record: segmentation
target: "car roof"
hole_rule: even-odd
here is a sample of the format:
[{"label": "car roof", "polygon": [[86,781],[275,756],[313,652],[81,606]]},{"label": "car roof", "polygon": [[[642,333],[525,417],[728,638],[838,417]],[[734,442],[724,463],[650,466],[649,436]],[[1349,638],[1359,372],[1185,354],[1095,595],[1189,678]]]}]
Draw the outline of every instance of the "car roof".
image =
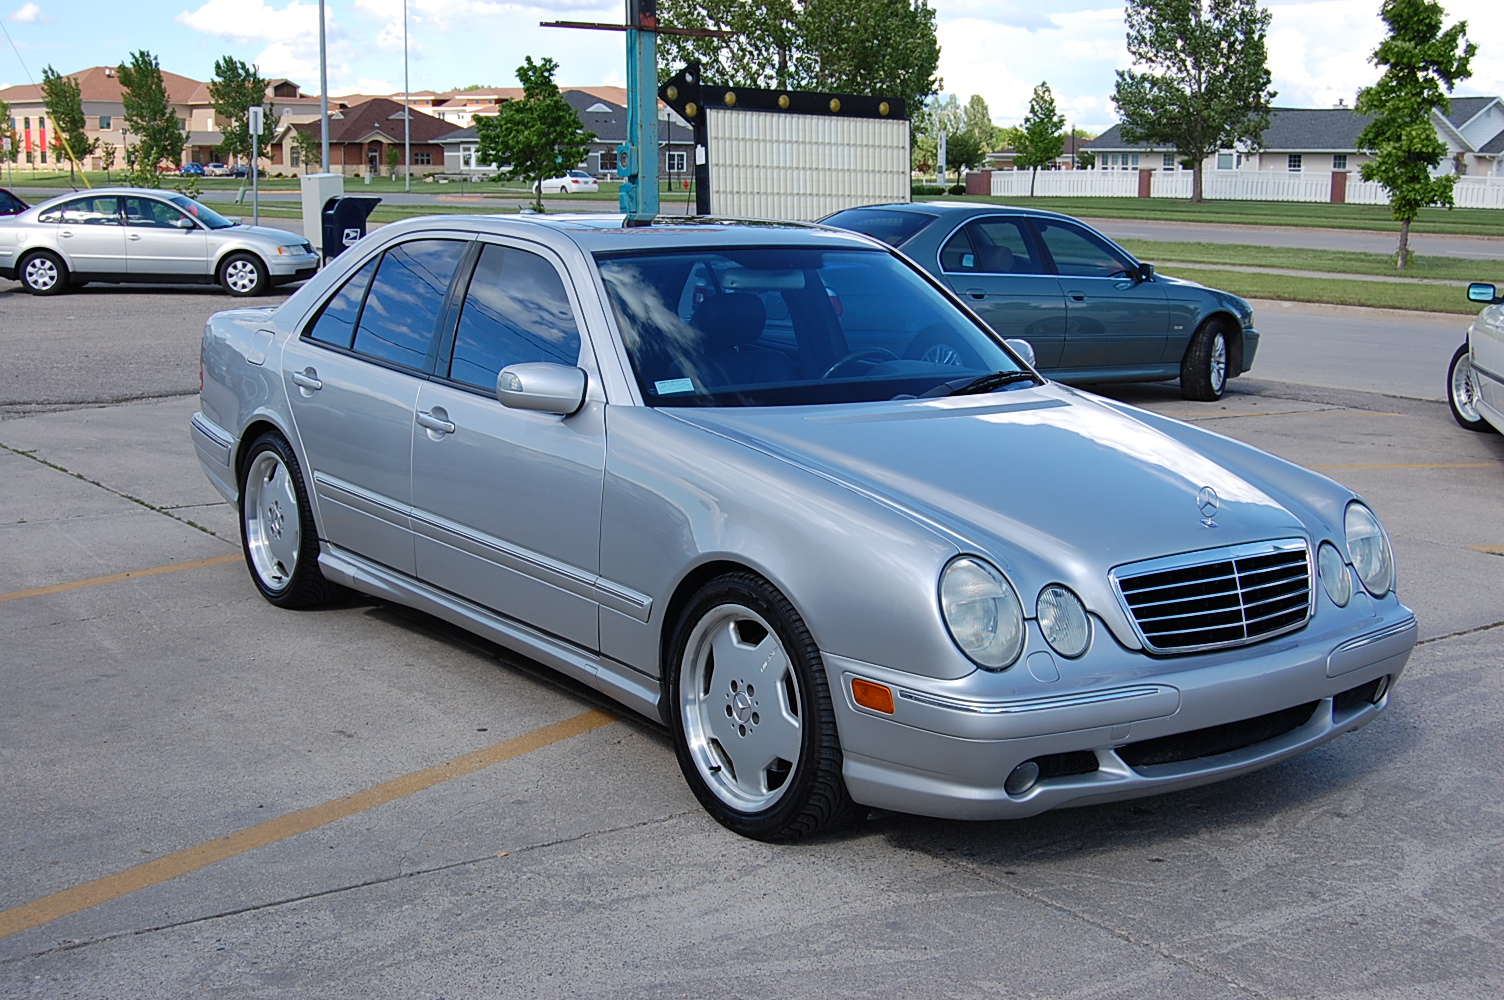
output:
[{"label": "car roof", "polygon": [[75,197],[102,195],[141,195],[168,198],[183,192],[153,188],[115,186],[113,187],[98,187],[67,191],[49,198],[33,207],[42,208],[50,207],[52,203]]},{"label": "car roof", "polygon": [[1072,216],[1030,207],[990,203],[937,201],[873,204],[845,210],[880,210],[924,214],[938,218],[1001,213],[1070,220]]},{"label": "car roof", "polygon": [[588,254],[637,250],[649,245],[655,250],[725,246],[812,246],[863,249],[886,248],[875,241],[855,233],[808,223],[702,217],[658,216],[646,225],[627,225],[625,215],[543,215],[523,214],[515,215],[452,215],[419,217],[392,224],[383,228],[399,232],[436,226],[465,228],[502,235],[537,236],[540,229],[566,238]]}]

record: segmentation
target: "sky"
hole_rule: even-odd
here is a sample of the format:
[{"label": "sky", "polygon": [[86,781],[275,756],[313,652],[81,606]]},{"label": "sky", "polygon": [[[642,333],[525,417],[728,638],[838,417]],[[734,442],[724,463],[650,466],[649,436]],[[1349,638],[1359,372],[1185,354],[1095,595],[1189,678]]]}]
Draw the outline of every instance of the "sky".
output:
[{"label": "sky", "polygon": [[[318,92],[317,0],[129,0],[130,17],[120,16],[119,0],[0,0],[0,21],[11,39],[0,36],[0,87],[39,80],[44,64],[64,73],[123,61],[137,48],[156,53],[164,69],[207,81],[217,58],[228,53],[258,65],[264,77],[291,77],[308,93]],[[930,0],[936,12],[944,89],[965,101],[980,93],[998,124],[1015,124],[1023,117],[1034,85],[1049,82],[1060,110],[1072,125],[1100,132],[1116,120],[1110,97],[1116,69],[1128,67],[1121,6],[1090,0]],[[541,28],[540,20],[622,22],[625,4],[586,0],[407,0],[410,89],[446,90],[473,84],[516,87],[515,70],[526,55],[552,57],[561,65],[555,79],[564,86],[622,85],[625,78],[623,37],[620,33]],[[1384,34],[1377,0],[1265,1],[1273,16],[1268,47],[1277,107],[1323,107],[1352,100],[1357,89],[1378,77],[1367,58]],[[403,88],[402,0],[326,0],[330,94],[395,92]],[[1464,18],[1480,50],[1473,63],[1474,76],[1457,88],[1457,95],[1504,95],[1504,4],[1496,0],[1447,0],[1448,23]]]}]

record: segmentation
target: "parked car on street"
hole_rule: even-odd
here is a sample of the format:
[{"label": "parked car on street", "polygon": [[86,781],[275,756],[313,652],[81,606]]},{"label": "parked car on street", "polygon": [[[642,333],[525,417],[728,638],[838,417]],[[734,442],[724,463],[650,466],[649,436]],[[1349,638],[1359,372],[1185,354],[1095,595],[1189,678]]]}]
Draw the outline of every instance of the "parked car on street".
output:
[{"label": "parked car on street", "polygon": [[1462,427],[1479,432],[1504,432],[1504,298],[1500,297],[1496,286],[1486,283],[1471,283],[1468,288],[1468,299],[1484,306],[1469,328],[1466,340],[1453,355],[1448,372],[1448,399],[1453,416]]},{"label": "parked car on street", "polygon": [[[1063,215],[1031,209],[972,203],[923,202],[848,209],[825,218],[822,223],[867,234],[900,249],[940,280],[1000,334],[1032,343],[1040,372],[1071,384],[1179,379],[1184,398],[1207,401],[1221,398],[1228,379],[1251,370],[1258,343],[1251,305],[1237,296],[1159,273],[1087,225]],[[944,346],[920,342],[915,356],[944,357]]]},{"label": "parked car on street", "polygon": [[[362,240],[276,309],[222,311],[207,323],[202,345],[204,384],[191,435],[207,477],[238,508],[250,580],[274,606],[312,608],[347,587],[421,609],[544,662],[669,727],[683,774],[703,806],[730,830],[780,840],[816,832],[872,807],[953,818],[1000,818],[1199,785],[1279,762],[1371,721],[1384,709],[1416,639],[1415,617],[1397,598],[1392,548],[1364,500],[1332,480],[1217,434],[1047,381],[920,268],[876,240],[821,227],[670,219],[628,228],[621,217],[583,216],[453,216],[399,221]],[[948,345],[956,358],[913,357],[919,338]]]},{"label": "parked car on street", "polygon": [[0,218],[0,277],[18,281],[32,294],[57,294],[87,282],[217,283],[234,296],[256,295],[273,286],[308,278],[318,269],[318,257],[309,242],[284,230],[243,225],[178,192],[121,187],[101,188],[58,196],[13,216]]},{"label": "parked car on street", "polygon": [[204,166],[204,175],[211,177],[226,177],[230,175],[230,168],[226,165],[222,163],[209,163]]},{"label": "parked car on street", "polygon": [[190,161],[182,164],[178,172],[184,176],[206,176],[205,166],[199,163]]},{"label": "parked car on street", "polygon": [[[542,193],[570,194],[575,193],[597,193],[600,186],[593,176],[582,170],[570,170],[564,176],[546,179],[541,182]],[[539,191],[541,185],[536,181],[532,188],[535,193]]]},{"label": "parked car on street", "polygon": [[0,216],[9,216],[18,214],[30,207],[30,205],[7,189],[0,188]]}]

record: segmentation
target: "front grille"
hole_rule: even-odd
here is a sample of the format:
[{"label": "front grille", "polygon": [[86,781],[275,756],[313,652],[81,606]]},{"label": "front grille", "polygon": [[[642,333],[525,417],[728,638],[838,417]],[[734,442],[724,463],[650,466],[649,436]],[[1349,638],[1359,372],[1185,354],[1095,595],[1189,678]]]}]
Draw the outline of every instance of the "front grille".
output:
[{"label": "front grille", "polygon": [[1034,759],[1040,768],[1039,780],[1092,773],[1099,769],[1099,762],[1096,754],[1090,751],[1074,751],[1062,753],[1045,755]]},{"label": "front grille", "polygon": [[1214,756],[1262,743],[1295,730],[1309,721],[1320,702],[1312,702],[1254,718],[1174,735],[1128,744],[1115,750],[1119,757],[1132,768],[1137,768]]},{"label": "front grille", "polygon": [[1148,651],[1163,653],[1187,652],[1246,644],[1301,627],[1311,612],[1312,578],[1308,546],[1301,539],[1237,546],[1119,567],[1112,575],[1118,591]]}]

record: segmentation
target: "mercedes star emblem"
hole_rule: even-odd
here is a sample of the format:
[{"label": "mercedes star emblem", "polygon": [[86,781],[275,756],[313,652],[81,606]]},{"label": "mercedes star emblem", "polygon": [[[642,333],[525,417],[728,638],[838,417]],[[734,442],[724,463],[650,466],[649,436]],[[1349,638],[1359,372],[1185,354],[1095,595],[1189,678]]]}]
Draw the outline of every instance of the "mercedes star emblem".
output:
[{"label": "mercedes star emblem", "polygon": [[1215,491],[1209,486],[1203,486],[1197,494],[1197,504],[1202,516],[1202,525],[1213,528],[1219,527],[1213,519],[1220,508],[1220,501]]}]

